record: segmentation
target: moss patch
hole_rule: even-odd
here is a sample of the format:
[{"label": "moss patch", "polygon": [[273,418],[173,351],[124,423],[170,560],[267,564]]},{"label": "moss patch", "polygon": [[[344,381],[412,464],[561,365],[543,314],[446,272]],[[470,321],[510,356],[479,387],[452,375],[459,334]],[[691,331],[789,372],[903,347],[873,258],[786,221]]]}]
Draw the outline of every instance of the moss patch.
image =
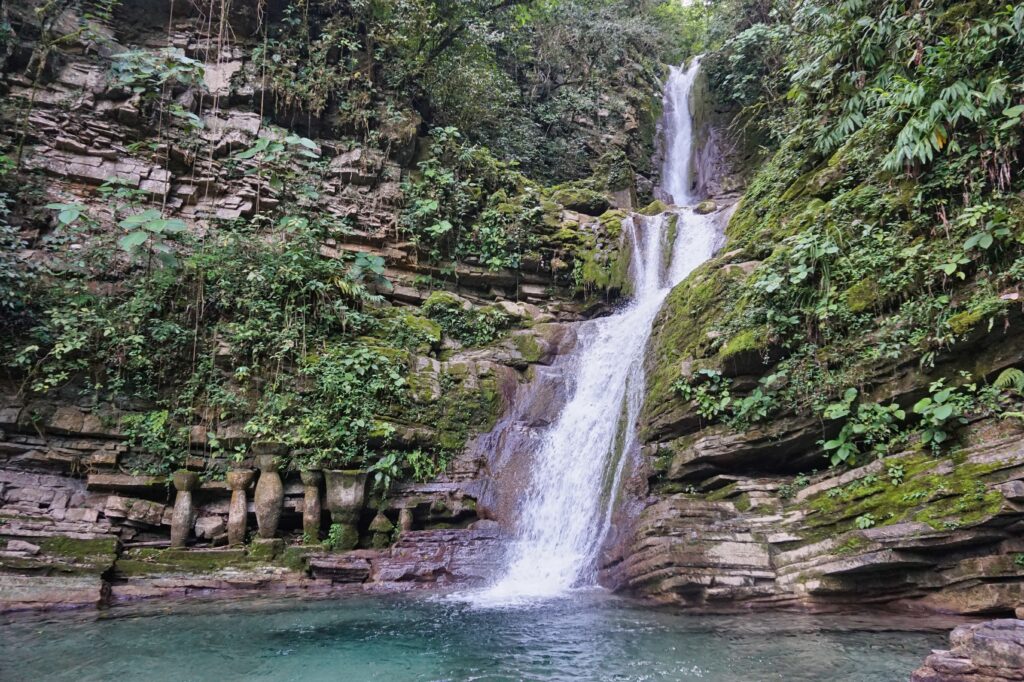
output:
[{"label": "moss patch", "polygon": [[863,312],[872,308],[879,302],[880,295],[877,283],[876,281],[863,280],[850,287],[843,293],[843,297],[849,310],[854,313],[858,313]]},{"label": "moss patch", "polygon": [[754,353],[762,353],[768,345],[768,333],[764,326],[752,329],[745,330],[734,336],[719,350],[719,357],[724,360],[730,359],[741,354]]},{"label": "moss patch", "polygon": [[231,568],[247,568],[261,563],[249,557],[243,549],[213,550],[195,550],[138,548],[125,551],[116,563],[115,568],[117,574],[124,577],[140,577],[167,574],[208,574]]},{"label": "moss patch", "polygon": [[540,360],[542,353],[541,348],[535,336],[529,333],[517,334],[512,337],[513,342],[522,356],[524,361],[530,363],[535,363]]},{"label": "moss patch", "polygon": [[0,570],[12,572],[42,575],[101,575],[112,567],[117,554],[117,538],[107,537],[92,539],[82,539],[59,536],[34,539],[30,541],[41,549],[36,556],[0,558]]},{"label": "moss patch", "polygon": [[716,260],[700,267],[686,280],[670,293],[655,323],[655,331],[648,349],[648,366],[653,368],[648,377],[648,389],[645,401],[645,422],[683,406],[672,389],[672,384],[680,375],[680,362],[685,358],[693,359],[711,357],[713,340],[706,333],[713,323],[721,319],[729,300],[727,293],[746,276],[738,269],[721,268]]},{"label": "moss patch", "polygon": [[868,514],[874,517],[879,527],[907,521],[923,522],[937,530],[973,525],[987,519],[1002,508],[1003,498],[999,491],[989,489],[981,479],[986,475],[1002,467],[1002,463],[955,463],[952,459],[938,460],[920,454],[898,459],[904,470],[904,482],[894,486],[884,472],[866,476],[845,486],[821,493],[806,500],[801,504],[816,513],[808,518],[808,527],[817,531],[812,537],[825,537],[838,531],[855,529],[855,518]]},{"label": "moss patch", "polygon": [[1006,303],[996,298],[987,298],[975,304],[968,310],[953,315],[947,320],[947,324],[954,334],[961,336],[971,331],[981,322],[992,317],[1004,309]]},{"label": "moss patch", "polygon": [[552,200],[562,205],[567,209],[594,216],[599,216],[610,208],[610,200],[603,194],[589,189],[572,186],[563,186],[555,188],[551,196]]},{"label": "moss patch", "polygon": [[659,200],[655,200],[639,211],[640,214],[646,216],[655,216],[666,212],[670,209],[665,203]]},{"label": "moss patch", "polygon": [[440,396],[428,403],[402,408],[400,414],[405,421],[427,427],[432,433],[433,445],[447,451],[456,452],[463,448],[470,436],[491,429],[497,421],[504,405],[496,377],[490,374],[470,377],[468,368],[463,365],[451,365],[439,376]]}]

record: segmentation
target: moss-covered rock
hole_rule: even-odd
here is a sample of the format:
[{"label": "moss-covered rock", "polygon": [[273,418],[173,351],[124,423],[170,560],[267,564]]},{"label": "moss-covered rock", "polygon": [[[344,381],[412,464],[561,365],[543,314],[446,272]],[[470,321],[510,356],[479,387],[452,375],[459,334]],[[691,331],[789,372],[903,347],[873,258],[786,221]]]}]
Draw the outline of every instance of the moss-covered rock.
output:
[{"label": "moss-covered rock", "polygon": [[614,209],[604,212],[599,218],[600,229],[607,238],[613,240],[618,240],[622,233],[623,221],[627,218],[627,214],[623,210]]},{"label": "moss-covered rock", "polygon": [[742,330],[727,340],[718,351],[718,356],[723,367],[728,368],[730,374],[738,374],[752,372],[756,372],[765,366],[764,359],[770,355],[770,339],[769,330],[764,325],[754,328]]},{"label": "moss-covered rock", "polygon": [[457,453],[463,448],[471,435],[489,430],[496,422],[505,405],[498,383],[498,379],[492,370],[471,369],[470,363],[448,363],[429,380],[422,374],[417,381],[424,384],[436,385],[437,390],[429,399],[415,405],[402,407],[396,411],[403,423],[423,426],[422,436],[428,438],[430,442],[422,444]]},{"label": "moss-covered rock", "polygon": [[85,539],[62,536],[53,536],[33,539],[33,544],[39,547],[39,552],[30,556],[8,556],[0,557],[0,572],[11,572],[35,575],[76,576],[102,576],[112,567],[117,556],[118,540],[113,537],[104,537],[93,539]]},{"label": "moss-covered rock", "polygon": [[706,215],[714,212],[719,208],[716,202],[712,200],[706,200],[701,202],[694,208],[694,212],[698,215]]},{"label": "moss-covered rock", "polygon": [[512,340],[525,362],[530,363],[535,363],[539,361],[543,354],[543,350],[532,332],[524,332],[512,335]]},{"label": "moss-covered rock", "polygon": [[968,334],[980,323],[993,317],[1005,308],[1005,302],[995,297],[989,297],[975,303],[968,309],[948,317],[947,324],[954,334],[961,336]]},{"label": "moss-covered rock", "polygon": [[244,549],[191,550],[143,548],[126,550],[117,560],[114,568],[119,576],[127,578],[177,574],[212,574],[230,568],[247,568],[261,562],[249,556]]},{"label": "moss-covered rock", "polygon": [[995,461],[957,462],[955,457],[936,460],[925,454],[921,453],[891,459],[892,463],[902,468],[904,478],[896,485],[884,471],[874,474],[867,474],[843,486],[818,493],[797,504],[815,512],[808,520],[809,538],[826,537],[840,530],[854,529],[858,518],[870,517],[872,525],[885,526],[907,521],[923,522],[938,530],[949,530],[976,524],[1000,512],[1005,501],[999,491],[986,485],[983,479],[986,475],[1006,466],[1005,462]]},{"label": "moss-covered rock", "polygon": [[665,203],[659,200],[655,200],[637,212],[645,216],[655,216],[666,212],[670,209]]},{"label": "moss-covered rock", "polygon": [[881,297],[877,282],[865,279],[851,286],[843,293],[843,297],[849,310],[854,313],[858,313],[866,311],[876,306]]},{"label": "moss-covered rock", "polygon": [[[747,277],[740,269],[722,267],[718,261],[712,261],[700,267],[685,281],[671,291],[656,319],[646,359],[648,370],[648,390],[645,399],[642,421],[648,427],[657,422],[672,418],[672,414],[687,409],[683,401],[675,395],[671,385],[679,378],[681,364],[684,359],[709,357],[713,339],[707,335],[712,323],[721,319],[727,299],[726,292]],[[706,364],[713,367],[717,360]]]},{"label": "moss-covered rock", "polygon": [[631,257],[630,250],[622,248],[610,248],[606,249],[595,249],[582,251],[576,254],[577,261],[575,271],[577,287],[585,292],[599,291],[610,297],[629,292],[631,287],[629,272]]},{"label": "moss-covered rock", "polygon": [[611,208],[611,203],[606,195],[593,190],[571,185],[566,185],[554,189],[551,199],[570,210],[593,216],[599,216]]}]

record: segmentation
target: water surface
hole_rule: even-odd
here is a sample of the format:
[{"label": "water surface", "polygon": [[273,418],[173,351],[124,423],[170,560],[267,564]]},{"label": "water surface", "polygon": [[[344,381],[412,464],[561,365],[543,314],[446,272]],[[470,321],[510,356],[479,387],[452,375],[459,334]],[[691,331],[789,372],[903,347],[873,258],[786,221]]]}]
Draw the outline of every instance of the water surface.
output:
[{"label": "water surface", "polygon": [[734,681],[751,680],[890,682],[907,679],[931,649],[945,644],[945,631],[913,631],[925,623],[888,618],[755,614],[736,616],[697,615],[656,608],[595,593],[579,593],[565,599],[514,609],[482,609],[460,602],[425,596],[353,597],[328,601],[268,600],[119,607],[100,613],[10,619],[0,626],[0,680],[216,680],[348,680],[425,681],[586,680],[645,681],[676,680]]}]

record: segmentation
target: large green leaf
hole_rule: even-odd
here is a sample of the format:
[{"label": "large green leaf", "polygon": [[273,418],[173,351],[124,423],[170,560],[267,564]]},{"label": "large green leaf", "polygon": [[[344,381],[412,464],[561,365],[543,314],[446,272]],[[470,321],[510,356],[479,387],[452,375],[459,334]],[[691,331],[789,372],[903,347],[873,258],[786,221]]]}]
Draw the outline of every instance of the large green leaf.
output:
[{"label": "large green leaf", "polygon": [[149,234],[146,232],[141,230],[127,234],[118,241],[119,246],[126,251],[131,251],[137,248],[144,243],[149,238]]}]

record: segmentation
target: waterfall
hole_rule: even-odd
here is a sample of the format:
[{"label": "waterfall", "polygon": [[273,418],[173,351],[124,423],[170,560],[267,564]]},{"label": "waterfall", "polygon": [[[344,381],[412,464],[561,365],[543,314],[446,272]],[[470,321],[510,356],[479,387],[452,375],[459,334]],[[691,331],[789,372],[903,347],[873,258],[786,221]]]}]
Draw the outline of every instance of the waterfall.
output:
[{"label": "waterfall", "polygon": [[690,203],[693,199],[692,193],[693,175],[692,171],[693,155],[693,122],[689,106],[691,90],[699,67],[699,60],[695,59],[689,69],[672,68],[665,90],[664,105],[663,134],[665,138],[664,163],[662,169],[662,188],[674,204],[683,205]]},{"label": "waterfall", "polygon": [[[713,253],[719,238],[715,216],[699,216],[683,205],[694,201],[691,190],[692,123],[688,98],[698,66],[696,61],[687,69],[673,69],[665,89],[663,190],[679,206],[666,213],[652,217],[634,215],[624,221],[624,233],[632,248],[631,274],[633,299],[613,315],[583,323],[578,332],[579,340],[568,372],[572,378],[568,401],[544,436],[534,457],[531,485],[520,501],[516,542],[510,547],[506,571],[493,585],[471,598],[481,604],[504,604],[562,595],[573,588],[595,583],[598,555],[611,527],[615,496],[629,455],[638,447],[636,426],[645,393],[644,355],[654,320],[668,292]],[[674,243],[669,243],[673,220],[676,228]]]}]

